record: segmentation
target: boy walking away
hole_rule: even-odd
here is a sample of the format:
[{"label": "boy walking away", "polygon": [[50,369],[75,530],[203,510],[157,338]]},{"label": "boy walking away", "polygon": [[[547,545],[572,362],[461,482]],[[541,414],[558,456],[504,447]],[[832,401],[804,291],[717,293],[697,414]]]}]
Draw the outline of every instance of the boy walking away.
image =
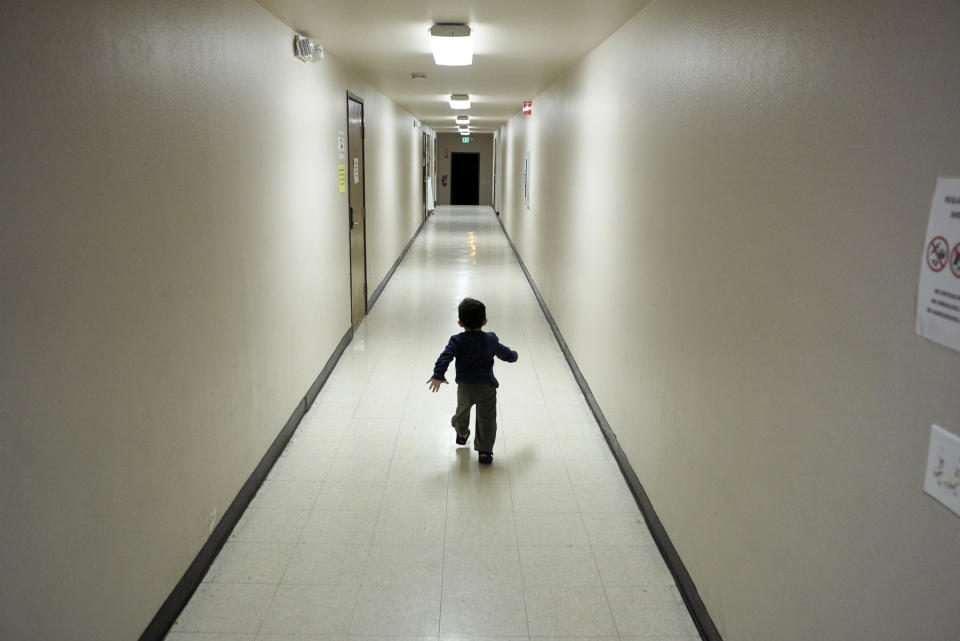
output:
[{"label": "boy walking away", "polygon": [[496,419],[496,390],[499,384],[493,374],[493,356],[507,362],[517,362],[518,354],[500,343],[496,335],[481,330],[487,322],[484,303],[471,298],[465,298],[458,306],[459,324],[465,331],[452,337],[436,362],[433,375],[427,382],[432,392],[437,392],[442,384],[446,384],[445,373],[451,361],[456,358],[457,408],[451,422],[457,434],[456,443],[463,446],[469,437],[470,408],[476,404],[476,435],[474,439],[474,448],[478,453],[478,461],[482,464],[491,464],[497,428]]}]

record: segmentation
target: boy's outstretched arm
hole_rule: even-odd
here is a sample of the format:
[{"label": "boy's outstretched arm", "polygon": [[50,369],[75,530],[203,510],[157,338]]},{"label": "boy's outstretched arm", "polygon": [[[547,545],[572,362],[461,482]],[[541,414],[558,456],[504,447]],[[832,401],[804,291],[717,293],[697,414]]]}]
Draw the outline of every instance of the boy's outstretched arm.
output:
[{"label": "boy's outstretched arm", "polygon": [[500,359],[506,362],[516,362],[518,359],[518,353],[512,350],[506,346],[498,342],[497,342],[495,354]]},{"label": "boy's outstretched arm", "polygon": [[448,384],[449,381],[432,378],[427,381],[427,384],[432,392],[437,392],[442,384]]},{"label": "boy's outstretched arm", "polygon": [[427,380],[427,384],[430,388],[432,392],[437,392],[442,384],[449,384],[445,377],[445,373],[450,363],[454,359],[456,344],[455,337],[451,337],[446,347],[436,361],[433,376]]}]

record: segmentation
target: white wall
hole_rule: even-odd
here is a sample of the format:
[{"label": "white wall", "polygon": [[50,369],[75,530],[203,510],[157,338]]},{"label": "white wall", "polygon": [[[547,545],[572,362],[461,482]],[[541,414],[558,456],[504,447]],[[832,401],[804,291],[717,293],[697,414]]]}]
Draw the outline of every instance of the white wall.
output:
[{"label": "white wall", "polygon": [[362,96],[365,100],[366,144],[367,269],[368,275],[368,292],[372,294],[381,283],[401,252],[422,221],[422,185],[421,166],[422,128],[414,127],[414,117],[385,96],[364,85]]},{"label": "white wall", "polygon": [[[951,0],[826,2],[663,0],[653,3],[534,100],[534,116],[517,116],[501,129],[504,221],[724,637],[732,641],[787,639],[955,640],[960,624],[960,520],[921,493],[929,430],[934,421],[960,432],[960,355],[917,338],[913,328],[916,290],[931,195],[938,175],[960,175],[960,45],[960,5]],[[526,150],[532,151],[532,209],[523,208],[521,173]]]},{"label": "white wall", "polygon": [[311,66],[291,56],[292,31],[252,1],[148,2],[70,2],[6,2],[0,22],[0,123],[3,151],[0,160],[0,465],[0,575],[0,639],[136,639],[156,612],[350,326],[347,204],[337,187],[337,130],[346,130],[346,91],[352,91],[366,102],[369,291],[373,291],[420,223],[418,132],[410,116],[344,69],[332,56]]}]

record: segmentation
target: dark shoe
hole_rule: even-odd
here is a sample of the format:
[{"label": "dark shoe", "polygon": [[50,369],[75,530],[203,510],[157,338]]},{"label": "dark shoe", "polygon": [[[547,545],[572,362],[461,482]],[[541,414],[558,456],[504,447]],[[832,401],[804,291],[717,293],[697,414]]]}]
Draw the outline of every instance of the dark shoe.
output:
[{"label": "dark shoe", "polygon": [[470,435],[469,429],[467,433],[465,436],[463,436],[457,435],[456,440],[456,444],[459,445],[465,445]]},{"label": "dark shoe", "polygon": [[493,459],[492,453],[488,452],[478,452],[478,462],[481,464],[491,464]]}]

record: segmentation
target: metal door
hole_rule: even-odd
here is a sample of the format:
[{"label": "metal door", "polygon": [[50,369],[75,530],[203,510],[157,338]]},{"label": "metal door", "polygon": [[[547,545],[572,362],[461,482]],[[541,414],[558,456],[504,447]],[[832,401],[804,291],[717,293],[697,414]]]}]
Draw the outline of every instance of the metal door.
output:
[{"label": "metal door", "polygon": [[422,202],[423,200],[422,215],[423,219],[426,219],[429,209],[429,195],[427,189],[428,184],[427,180],[428,176],[428,148],[429,140],[427,132],[422,132],[422,152],[421,156],[422,176]]},{"label": "metal door", "polygon": [[499,209],[497,203],[497,177],[498,173],[497,166],[498,162],[497,145],[498,139],[497,135],[493,135],[493,171],[492,192],[491,201],[494,211],[499,215]]},{"label": "metal door", "polygon": [[349,162],[347,170],[350,238],[351,319],[354,330],[358,327],[367,312],[367,290],[365,248],[365,202],[364,179],[364,123],[363,102],[349,95],[347,99],[348,123],[348,154]]}]

